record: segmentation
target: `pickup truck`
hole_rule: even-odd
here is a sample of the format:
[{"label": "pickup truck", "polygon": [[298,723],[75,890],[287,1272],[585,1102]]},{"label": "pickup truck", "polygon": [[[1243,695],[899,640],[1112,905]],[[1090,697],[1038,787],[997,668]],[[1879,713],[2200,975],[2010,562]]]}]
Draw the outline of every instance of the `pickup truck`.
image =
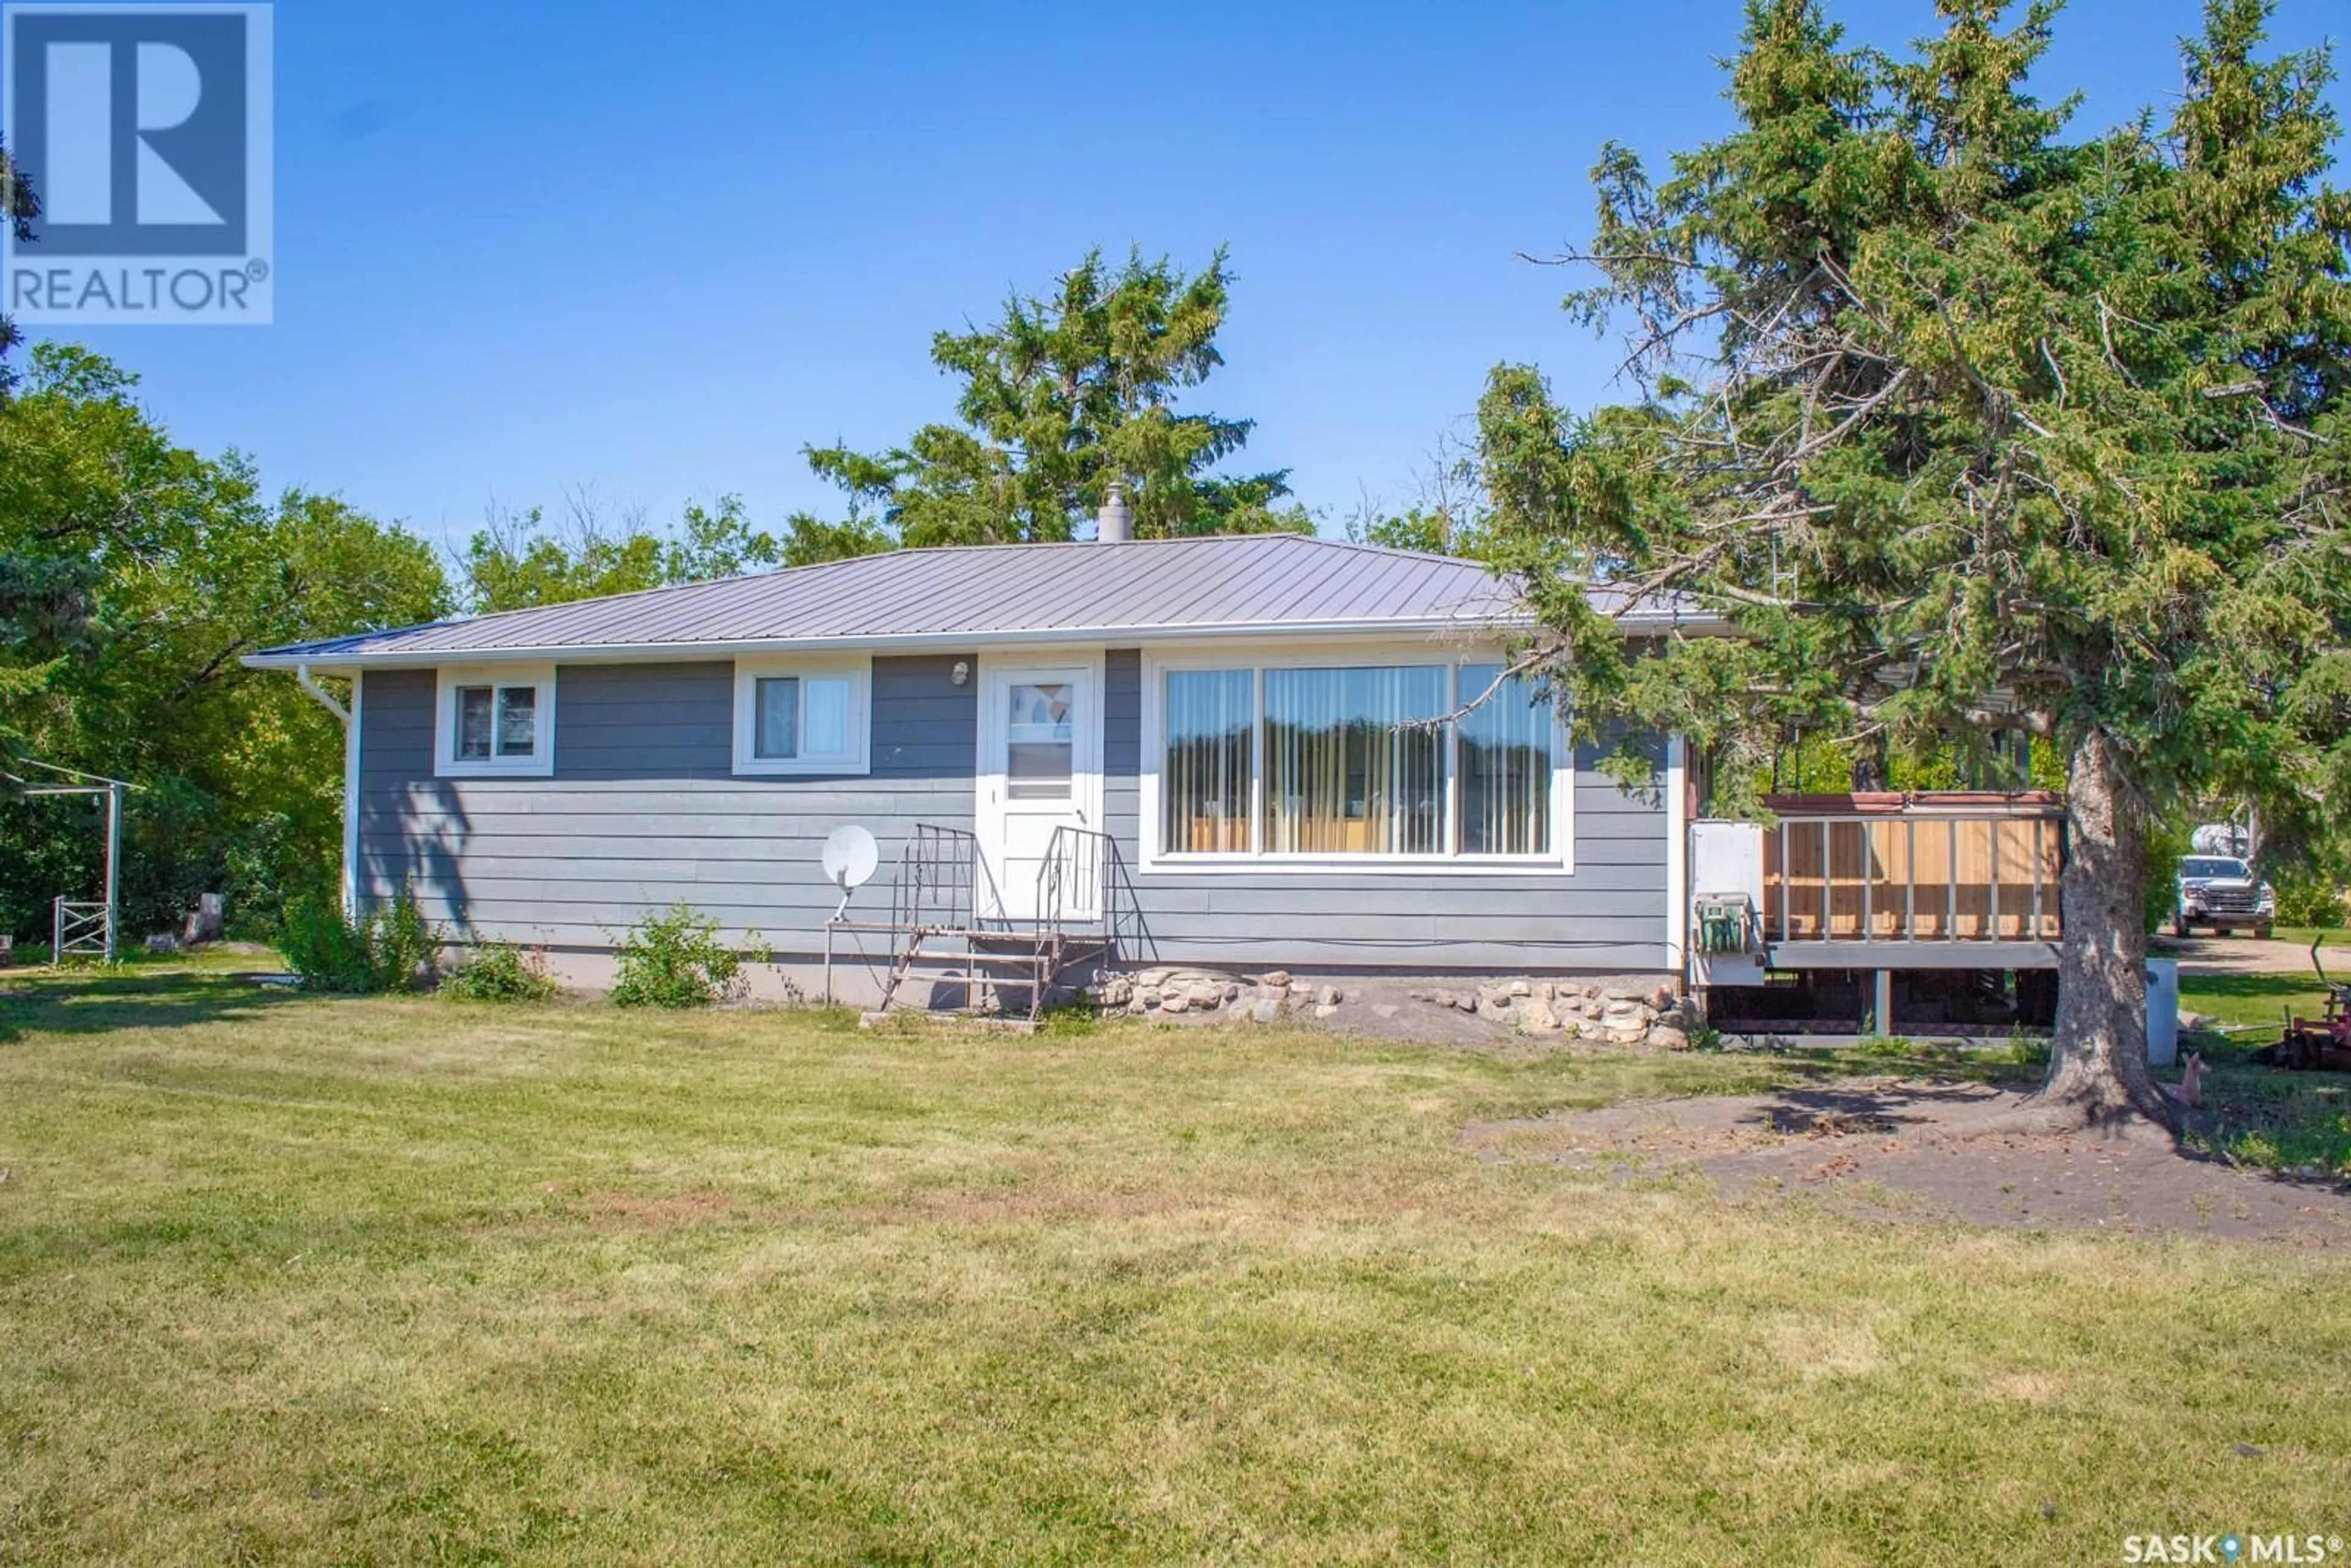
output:
[{"label": "pickup truck", "polygon": [[2244,860],[2228,856],[2191,854],[2179,862],[2172,929],[2176,936],[2186,937],[2199,925],[2219,932],[2251,929],[2259,938],[2271,936],[2275,915],[2275,894],[2270,884],[2257,878]]}]

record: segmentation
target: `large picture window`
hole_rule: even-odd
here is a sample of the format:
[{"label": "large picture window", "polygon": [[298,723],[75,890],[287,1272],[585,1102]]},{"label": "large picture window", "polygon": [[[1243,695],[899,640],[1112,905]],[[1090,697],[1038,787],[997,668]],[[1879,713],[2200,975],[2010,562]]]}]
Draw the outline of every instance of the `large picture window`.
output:
[{"label": "large picture window", "polygon": [[1415,667],[1268,669],[1264,676],[1266,802],[1262,843],[1270,853],[1443,853],[1445,772],[1441,723],[1449,709],[1448,670],[1441,665]]},{"label": "large picture window", "polygon": [[1157,856],[1185,858],[1381,861],[1493,860],[1563,864],[1567,838],[1561,821],[1566,759],[1548,691],[1499,663],[1391,664],[1333,663],[1159,670]]}]

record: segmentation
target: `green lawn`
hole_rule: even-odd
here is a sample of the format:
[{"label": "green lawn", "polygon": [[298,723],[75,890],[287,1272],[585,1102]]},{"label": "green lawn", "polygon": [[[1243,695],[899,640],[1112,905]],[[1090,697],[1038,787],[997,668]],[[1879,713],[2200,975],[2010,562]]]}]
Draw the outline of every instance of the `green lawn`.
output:
[{"label": "green lawn", "polygon": [[2306,973],[2277,975],[2181,976],[2179,1009],[2219,1019],[2224,1026],[2266,1042],[2279,1037],[2288,1009],[2299,1016],[2314,1017],[2322,1012],[2325,998],[2314,977]]},{"label": "green lawn", "polygon": [[[2275,939],[2308,948],[2320,932],[2317,927],[2277,925],[2272,934]],[[2339,948],[2351,949],[2351,928],[2331,927],[2325,929],[2323,950],[2332,950]]]},{"label": "green lawn", "polygon": [[2337,1173],[2351,1172],[2351,1076],[2338,1073],[2289,1073],[2249,1062],[2252,1052],[2280,1039],[2287,1012],[2310,1019],[2322,1016],[2325,998],[2309,975],[2182,977],[2180,1009],[2220,1020],[2219,1035],[2188,1040],[2187,1049],[2200,1049],[2212,1071],[2205,1082],[2205,1103],[2215,1123],[2190,1141],[2240,1163],[2270,1168],[2315,1166]]},{"label": "green lawn", "polygon": [[862,1033],[835,1018],[773,1012],[652,1019],[582,1005],[507,1011],[435,1001],[304,999],[213,974],[144,967],[68,982],[1,977],[0,1143],[0,1562],[1677,1562],[2118,1561],[2126,1532],[2351,1529],[2351,1266],[2286,1248],[1855,1223],[1796,1200],[1731,1207],[1689,1179],[1635,1184],[1475,1157],[1458,1140],[1470,1121],[1668,1091],[1754,1089],[1822,1070],[1795,1059],[1509,1060],[1292,1032],[1123,1028],[1042,1034]]}]

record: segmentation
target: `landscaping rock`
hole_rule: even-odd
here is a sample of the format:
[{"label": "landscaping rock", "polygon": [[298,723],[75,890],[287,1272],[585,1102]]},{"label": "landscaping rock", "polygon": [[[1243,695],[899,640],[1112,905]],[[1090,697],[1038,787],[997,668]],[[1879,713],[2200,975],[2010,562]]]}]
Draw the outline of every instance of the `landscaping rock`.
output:
[{"label": "landscaping rock", "polygon": [[1524,1032],[1534,1034],[1557,1033],[1562,1026],[1550,1000],[1538,996],[1531,996],[1519,1002],[1513,1009],[1517,1027]]},{"label": "landscaping rock", "polygon": [[1511,1009],[1504,1003],[1482,997],[1479,1001],[1476,1009],[1479,1016],[1490,1021],[1508,1023],[1511,1019]]},{"label": "landscaping rock", "polygon": [[1172,988],[1162,993],[1161,1007],[1165,1012],[1178,1014],[1187,1011],[1191,1005],[1188,992],[1182,988]]},{"label": "landscaping rock", "polygon": [[1138,992],[1130,998],[1125,1010],[1131,1015],[1141,1015],[1148,1012],[1152,1005],[1152,998],[1148,994]]},{"label": "landscaping rock", "polygon": [[1336,1004],[1320,1003],[1314,1007],[1314,1016],[1319,1019],[1327,1019],[1340,1011]]},{"label": "landscaping rock", "polygon": [[1670,1010],[1676,1007],[1677,998],[1671,988],[1661,985],[1653,990],[1644,998],[1654,1012],[1663,1013]]},{"label": "landscaping rock", "polygon": [[[1221,1005],[1228,998],[1226,987],[1217,981],[1204,978],[1191,981],[1185,991],[1191,1005],[1206,1009],[1212,1009]],[[1232,994],[1238,994],[1237,986]]]},{"label": "landscaping rock", "polygon": [[1264,986],[1285,988],[1290,984],[1291,977],[1288,971],[1280,969],[1268,972],[1260,977],[1259,984]]},{"label": "landscaping rock", "polygon": [[1269,1025],[1278,1022],[1282,1016],[1283,1005],[1280,1001],[1268,998],[1261,998],[1250,1006],[1248,1015],[1252,1023]]},{"label": "landscaping rock", "polygon": [[1318,1005],[1325,1007],[1335,1007],[1343,1001],[1343,996],[1340,988],[1334,986],[1326,985],[1322,987],[1318,998]]},{"label": "landscaping rock", "polygon": [[1114,1009],[1125,1007],[1134,995],[1134,983],[1123,976],[1109,976],[1102,980],[1098,988],[1096,998],[1098,1004],[1105,1008]]},{"label": "landscaping rock", "polygon": [[1145,989],[1154,989],[1165,986],[1174,972],[1165,967],[1153,967],[1137,972],[1133,977],[1134,986]]},{"label": "landscaping rock", "polygon": [[150,934],[144,940],[145,950],[154,954],[173,954],[181,950],[182,944],[179,937],[170,933]]},{"label": "landscaping rock", "polygon": [[1679,1028],[1659,1026],[1651,1030],[1645,1039],[1649,1048],[1664,1051],[1684,1051],[1690,1048],[1689,1036]]},{"label": "landscaping rock", "polygon": [[1531,982],[1524,979],[1513,979],[1508,983],[1507,989],[1510,995],[1514,998],[1525,998],[1533,994],[1533,988]]},{"label": "landscaping rock", "polygon": [[1599,1029],[1610,1044],[1620,1047],[1629,1047],[1644,1043],[1651,1030],[1653,1017],[1651,1010],[1639,1000],[1611,1000],[1597,1021]]}]

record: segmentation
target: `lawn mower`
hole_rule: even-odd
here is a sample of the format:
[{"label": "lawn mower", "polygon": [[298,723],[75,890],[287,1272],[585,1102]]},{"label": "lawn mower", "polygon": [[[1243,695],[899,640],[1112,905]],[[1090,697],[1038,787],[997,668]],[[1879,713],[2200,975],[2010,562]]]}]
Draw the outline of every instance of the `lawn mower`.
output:
[{"label": "lawn mower", "polygon": [[2254,1061],[2296,1070],[2351,1071],[2351,985],[2335,984],[2327,975],[2318,955],[2325,933],[2322,931],[2312,942],[2310,961],[2326,998],[2321,1019],[2296,1018],[2289,1008],[2282,1040],[2253,1054]]}]

